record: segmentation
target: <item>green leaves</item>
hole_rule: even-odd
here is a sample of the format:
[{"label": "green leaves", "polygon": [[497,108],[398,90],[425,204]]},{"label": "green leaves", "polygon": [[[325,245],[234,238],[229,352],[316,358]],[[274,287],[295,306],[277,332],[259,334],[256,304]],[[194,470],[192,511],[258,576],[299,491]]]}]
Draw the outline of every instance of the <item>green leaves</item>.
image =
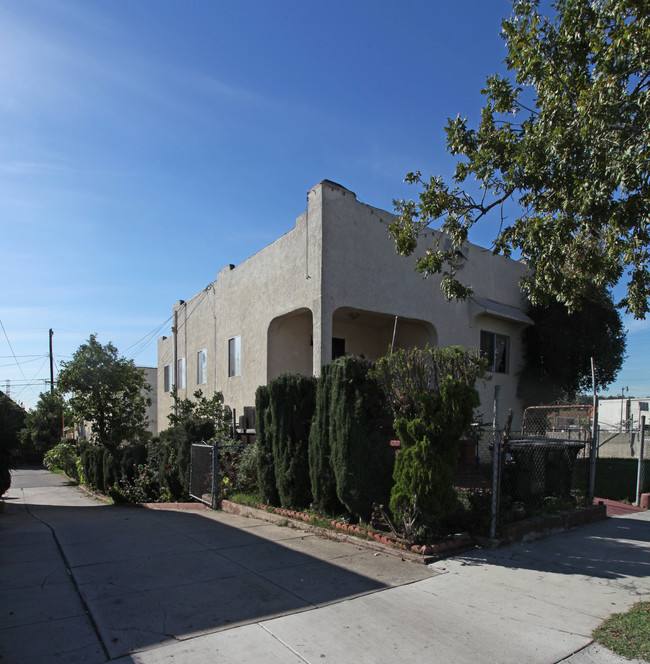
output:
[{"label": "green leaves", "polygon": [[[591,286],[611,287],[622,279],[627,282],[627,297],[619,304],[636,317],[642,318],[649,310],[650,286],[648,279],[648,225],[650,218],[650,17],[646,2],[627,0],[558,0],[553,17],[540,15],[538,0],[514,2],[513,15],[501,24],[507,47],[506,64],[513,76],[490,75],[483,91],[486,100],[477,129],[468,128],[466,118],[447,121],[447,150],[459,158],[453,177],[453,189],[437,176],[424,181],[419,172],[407,174],[406,181],[420,188],[419,203],[396,201],[399,218],[389,227],[398,251],[406,256],[416,249],[420,231],[434,223],[451,239],[452,249],[440,249],[440,237],[416,268],[426,276],[442,274],[441,286],[448,298],[465,297],[471,290],[456,279],[458,253],[472,225],[501,209],[508,200],[519,205],[519,215],[508,225],[502,225],[494,239],[493,250],[507,255],[516,250],[528,262],[529,272],[523,285],[533,303],[553,298],[573,311]],[[471,177],[480,183],[479,196],[459,188]]]},{"label": "green leaves", "polygon": [[63,394],[68,393],[68,404],[76,420],[85,422],[91,426],[92,435],[96,442],[110,449],[116,449],[123,441],[146,437],[148,421],[146,415],[146,408],[151,402],[143,393],[150,389],[145,380],[144,371],[136,367],[132,360],[118,357],[118,352],[111,342],[104,346],[93,336],[74,353],[72,360],[64,363],[58,379],[57,388]]}]

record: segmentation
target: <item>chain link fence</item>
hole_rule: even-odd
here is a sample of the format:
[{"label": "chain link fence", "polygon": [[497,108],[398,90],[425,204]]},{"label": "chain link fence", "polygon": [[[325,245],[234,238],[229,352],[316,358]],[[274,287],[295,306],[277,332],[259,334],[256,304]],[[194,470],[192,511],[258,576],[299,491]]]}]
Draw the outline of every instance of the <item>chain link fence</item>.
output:
[{"label": "chain link fence", "polygon": [[191,453],[190,476],[190,496],[213,507],[217,508],[222,497],[232,492],[247,492],[256,486],[256,463],[254,443],[248,442],[216,443],[210,444],[202,442],[192,444]]},{"label": "chain link fence", "polygon": [[212,507],[215,507],[216,488],[216,467],[217,463],[216,446],[202,442],[198,443],[192,444],[191,449],[190,476],[190,488],[189,493],[191,497]]}]

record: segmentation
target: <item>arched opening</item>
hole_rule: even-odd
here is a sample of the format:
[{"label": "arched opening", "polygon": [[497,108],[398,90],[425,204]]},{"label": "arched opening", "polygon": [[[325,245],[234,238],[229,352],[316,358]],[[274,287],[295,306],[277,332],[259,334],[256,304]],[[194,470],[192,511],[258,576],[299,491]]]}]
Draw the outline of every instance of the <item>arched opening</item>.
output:
[{"label": "arched opening", "polygon": [[334,312],[332,324],[332,335],[338,354],[348,353],[374,360],[388,353],[394,340],[394,348],[402,348],[423,347],[428,344],[432,346],[437,345],[437,334],[434,326],[427,321],[398,317],[395,324],[395,316],[391,314],[367,311],[348,307],[341,307]]},{"label": "arched opening", "polygon": [[275,318],[271,322],[268,329],[267,360],[267,382],[284,373],[294,373],[313,376],[313,352],[312,348],[313,320],[312,312],[305,307]]}]

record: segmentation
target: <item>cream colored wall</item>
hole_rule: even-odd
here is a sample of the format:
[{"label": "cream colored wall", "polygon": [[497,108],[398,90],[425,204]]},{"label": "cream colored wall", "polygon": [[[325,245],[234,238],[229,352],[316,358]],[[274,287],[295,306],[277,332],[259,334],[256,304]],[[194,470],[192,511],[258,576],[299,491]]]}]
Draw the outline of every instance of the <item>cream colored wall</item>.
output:
[{"label": "cream colored wall", "polygon": [[[440,288],[440,278],[423,279],[414,269],[415,257],[406,258],[396,255],[394,245],[388,234],[388,226],[394,218],[393,214],[357,202],[353,193],[332,184],[322,183],[319,187],[324,218],[323,231],[323,300],[324,316],[331,317],[337,307],[383,312],[392,316],[398,315],[398,333],[401,318],[427,321],[435,328],[440,346],[461,345],[471,348],[480,346],[480,329],[506,333],[511,339],[509,374],[492,374],[487,387],[480,389],[483,417],[491,422],[494,385],[501,385],[501,409],[514,408],[516,416],[515,426],[520,425],[521,405],[517,397],[517,376],[522,364],[521,336],[524,326],[483,315],[473,321],[471,302],[447,302]],[[525,270],[525,266],[469,243],[463,250],[468,260],[460,275],[461,280],[473,287],[475,296],[518,308],[523,307],[523,298],[518,283]],[[435,235],[432,231],[420,235],[417,255],[422,255]]]},{"label": "cream colored wall", "polygon": [[[359,203],[353,193],[326,180],[308,192],[308,208],[292,230],[238,266],[223,268],[212,284],[186,302],[173,305],[178,319],[177,339],[178,357],[186,357],[186,390],[179,390],[180,397],[189,396],[199,387],[209,396],[217,389],[223,392],[225,402],[241,414],[244,406],[253,405],[256,388],[281,372],[284,364],[319,375],[321,365],[331,360],[331,337],[344,336],[348,352],[370,347],[375,356],[382,354],[392,335],[394,316],[398,317],[397,345],[429,336],[441,346],[456,344],[477,348],[482,328],[507,333],[511,339],[511,373],[495,376],[491,384],[483,390],[484,410],[491,420],[493,384],[501,384],[503,401],[517,408],[515,371],[521,366],[521,327],[484,315],[472,321],[470,302],[446,302],[436,279],[424,280],[414,269],[414,258],[398,257],[386,230],[393,217],[390,213]],[[477,296],[516,307],[523,301],[517,284],[524,267],[471,244],[465,250],[469,260],[461,275],[474,287]],[[159,428],[165,428],[164,418],[172,407],[170,395],[163,390],[163,366],[172,362],[174,337],[159,340],[158,383]],[[334,313],[341,308],[386,314],[380,336],[369,342],[370,329]],[[242,376],[228,377],[228,339],[241,336]],[[196,352],[207,349],[208,384],[196,385]],[[309,351],[305,347],[309,315],[313,321]],[[428,238],[420,235],[421,252],[426,249]]]}]

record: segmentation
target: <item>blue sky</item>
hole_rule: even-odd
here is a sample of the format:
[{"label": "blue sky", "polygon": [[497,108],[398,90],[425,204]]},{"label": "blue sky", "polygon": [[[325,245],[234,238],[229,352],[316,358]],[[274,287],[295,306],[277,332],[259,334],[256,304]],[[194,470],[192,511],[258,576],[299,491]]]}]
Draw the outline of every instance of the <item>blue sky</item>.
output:
[{"label": "blue sky", "polygon": [[[215,279],[219,268],[239,263],[290,229],[305,208],[306,192],[323,178],[340,182],[368,204],[391,210],[393,199],[417,196],[402,180],[408,171],[449,175],[455,162],[445,152],[444,122],[458,114],[477,120],[482,102],[480,91],[487,75],[503,69],[504,43],[499,37],[501,19],[511,14],[508,0],[437,2],[363,0],[349,2],[180,0],[9,0],[0,5],[0,266],[0,388],[31,408],[49,379],[48,329],[54,329],[54,355],[57,368],[93,333],[142,366],[156,366],[156,337],[168,334],[172,303],[190,297]],[[628,360],[611,391],[629,385],[629,395],[650,395],[647,356],[650,346],[648,323],[629,320]],[[489,246],[492,228],[488,222],[474,233],[471,240]]]}]

